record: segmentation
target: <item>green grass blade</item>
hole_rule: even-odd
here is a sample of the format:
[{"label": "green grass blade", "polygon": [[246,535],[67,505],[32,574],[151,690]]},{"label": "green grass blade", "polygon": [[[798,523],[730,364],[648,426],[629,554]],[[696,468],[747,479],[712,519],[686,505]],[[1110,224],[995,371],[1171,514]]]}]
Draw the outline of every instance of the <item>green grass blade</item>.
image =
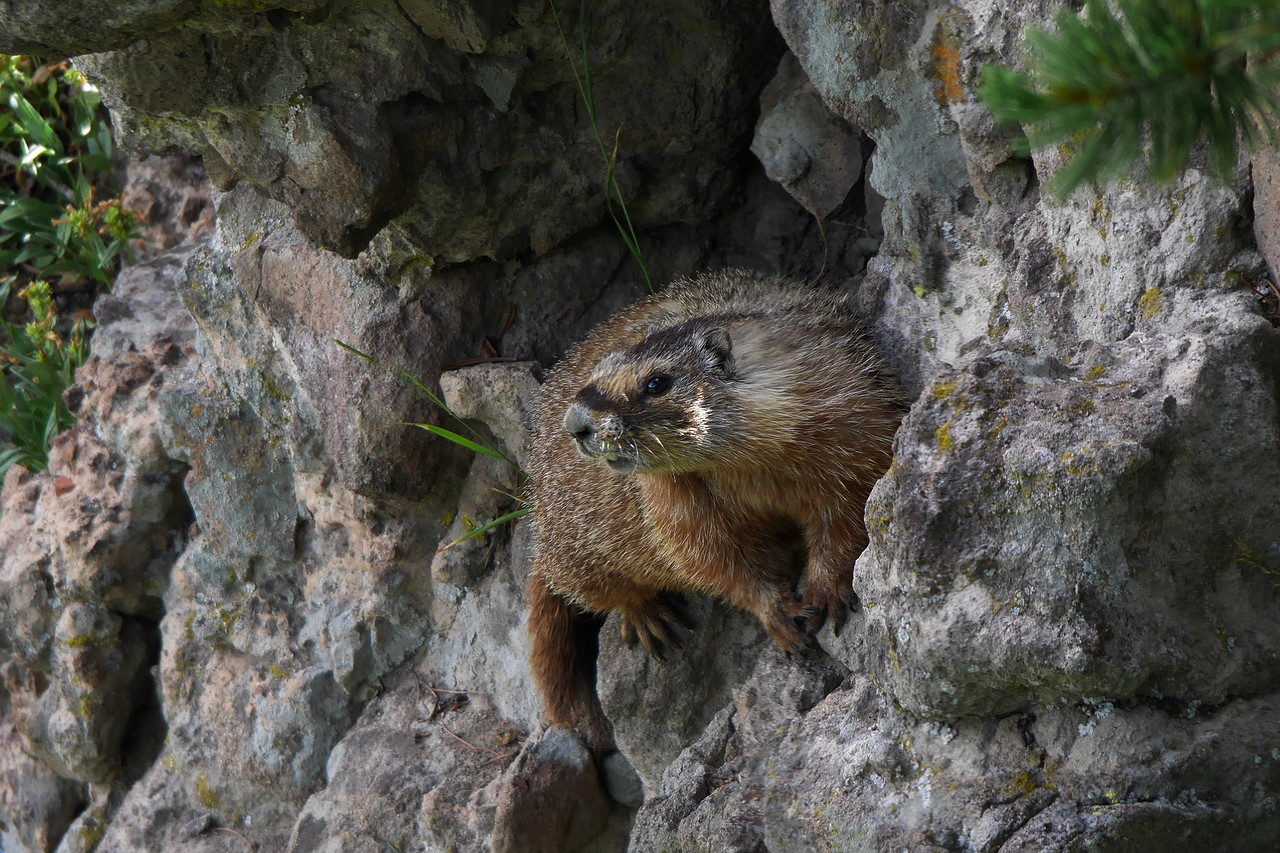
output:
[{"label": "green grass blade", "polygon": [[[462,423],[462,419],[457,417],[438,395],[429,388],[411,372],[398,365],[386,365],[371,356],[340,340],[333,339],[339,346],[368,361],[383,370],[393,370],[398,373],[415,387],[437,406]],[[474,432],[468,425],[468,430]]]},{"label": "green grass blade", "polygon": [[342,341],[335,338],[334,342],[347,351],[362,358],[383,370],[394,370],[421,392],[435,405],[460,424],[473,436],[474,441],[442,427],[420,423],[410,423],[468,448],[504,461],[519,472],[523,473],[517,464],[504,454],[487,444],[485,438],[462,418],[457,415],[443,400],[409,371],[397,365],[388,366],[373,357]]},{"label": "green grass blade", "polygon": [[335,337],[334,342],[340,347],[377,366],[382,367],[381,363],[369,355]]},{"label": "green grass blade", "polygon": [[15,393],[4,371],[0,369],[0,423],[4,420],[6,415],[13,409],[15,401]]},{"label": "green grass blade", "polygon": [[408,425],[418,427],[469,449],[504,461],[508,461],[504,455],[495,450],[447,429],[436,425],[417,422],[406,422]]},{"label": "green grass blade", "polygon": [[[606,208],[626,246],[640,267],[650,293],[654,292],[654,285],[619,186],[614,175],[617,151],[617,133],[612,157],[606,145],[598,124],[587,36],[585,0],[580,5],[579,16],[580,44],[582,67],[581,74],[574,59],[572,49],[554,1],[549,4],[569,64],[589,118],[589,122],[605,165],[604,193]],[[615,196],[621,215],[613,208]]]},{"label": "green grass blade", "polygon": [[38,144],[58,153],[62,152],[61,142],[51,126],[25,97],[15,92],[10,97],[10,105],[15,111],[18,122],[27,137],[35,140]]},{"label": "green grass blade", "polygon": [[480,537],[496,527],[516,520],[530,513],[533,507],[523,507],[517,510],[507,513],[473,529],[466,534],[442,546],[439,550],[442,551],[468,540]]}]

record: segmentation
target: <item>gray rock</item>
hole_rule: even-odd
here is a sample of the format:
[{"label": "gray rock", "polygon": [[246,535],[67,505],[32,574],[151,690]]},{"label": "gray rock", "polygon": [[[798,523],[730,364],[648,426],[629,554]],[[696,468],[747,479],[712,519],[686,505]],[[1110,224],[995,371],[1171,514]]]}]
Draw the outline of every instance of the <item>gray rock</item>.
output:
[{"label": "gray rock", "polygon": [[[1167,837],[1206,838],[1219,831],[1221,839],[1207,844],[1261,851],[1275,832],[1275,817],[1258,811],[1259,802],[1248,790],[1272,790],[1275,761],[1257,748],[1269,735],[1247,732],[1272,714],[1272,700],[1234,702],[1206,715],[1174,716],[1151,707],[1099,705],[1070,708],[1037,708],[999,720],[968,720],[949,725],[921,722],[892,709],[877,692],[864,687],[832,695],[787,736],[770,779],[764,823],[770,850],[810,849],[818,839],[851,850],[963,848],[979,850],[1085,849],[1094,842],[1110,850]],[[1225,735],[1233,746],[1205,748]],[[1186,771],[1201,779],[1199,786],[1187,786]],[[829,757],[815,765],[809,762],[818,754]],[[818,730],[825,743],[814,743]]]},{"label": "gray rock", "polygon": [[793,724],[844,680],[844,669],[815,652],[811,661],[789,660],[774,649],[761,655],[756,666],[733,692],[730,703],[721,708],[698,738],[669,763],[657,788],[637,814],[631,840],[631,850],[663,850],[674,844],[737,851],[766,851],[764,831],[765,779],[774,776],[774,753]]},{"label": "gray rock", "polygon": [[[758,8],[597,5],[587,29],[600,123],[655,280],[730,263],[812,275],[822,266],[823,240],[808,211],[830,212],[828,286],[853,288],[915,403],[867,512],[871,543],[854,573],[862,608],[800,660],[780,655],[749,616],[693,600],[696,626],[661,664],[623,646],[614,623],[602,631],[597,685],[622,752],[594,757],[569,732],[542,729],[529,673],[522,597],[531,543],[522,521],[444,549],[465,531],[516,507],[517,470],[404,424],[419,421],[462,430],[398,371],[409,373],[518,464],[527,450],[527,404],[539,369],[645,287],[604,210],[601,160],[548,7],[522,2],[303,4],[258,12],[212,4],[37,4],[0,11],[0,44],[69,53],[100,84],[128,143],[143,151],[185,147],[202,156],[216,182],[217,234],[133,268],[99,304],[95,353],[69,397],[84,423],[55,442],[48,473],[10,472],[0,501],[0,845],[6,850],[454,849],[981,850],[1274,849],[1277,837],[1277,547],[1278,339],[1236,274],[1256,280],[1265,267],[1246,222],[1267,204],[1261,157],[1253,211],[1245,172],[1215,182],[1198,160],[1165,189],[1130,180],[1048,203],[1038,189],[1063,154],[1016,155],[1016,129],[998,129],[973,94],[986,61],[1016,62],[1025,27],[1046,21],[1057,4],[996,1],[771,4],[794,59],[767,94],[756,143],[780,189],[745,157],[756,106],[781,50]],[[208,219],[184,166],[165,166],[182,190],[139,176],[134,201],[179,211],[155,235],[163,243]],[[865,177],[849,130],[863,130],[875,145]],[[337,346],[337,338],[374,357],[381,368]]]},{"label": "gray rock", "polygon": [[[1272,447],[1280,447],[1272,388],[1280,344],[1264,320],[1244,312],[1241,294],[1164,307],[1171,315],[1162,334],[1144,333],[1117,344],[1091,346],[1071,365],[1048,365],[1043,376],[1020,358],[997,352],[935,379],[904,425],[895,471],[879,484],[867,508],[873,543],[859,563],[856,587],[867,609],[867,644],[861,661],[904,705],[925,716],[999,715],[1037,703],[1079,702],[1085,697],[1179,699],[1217,703],[1229,696],[1254,694],[1274,683],[1273,657],[1280,642],[1267,615],[1278,601],[1269,574],[1280,569],[1269,532],[1280,522],[1272,501],[1247,486],[1246,468],[1271,473]],[[1190,458],[1207,445],[1216,447],[1211,478]],[[1252,446],[1239,455],[1222,429],[1250,434]],[[1169,632],[1170,620],[1199,629]]]},{"label": "gray rock", "polygon": [[1266,259],[1271,281],[1278,281],[1277,271],[1280,267],[1280,185],[1280,160],[1274,148],[1256,152],[1252,159],[1251,172],[1255,194],[1253,207],[1254,219],[1254,230],[1259,250]]},{"label": "gray rock", "polygon": [[63,776],[84,782],[101,782],[121,764],[121,743],[131,714],[145,663],[146,645],[140,629],[97,604],[73,603],[62,610],[53,636],[51,688],[44,691],[35,702],[24,732],[31,752]]},{"label": "gray rock", "polygon": [[[0,736],[0,794],[5,805],[3,810],[4,822],[0,827],[0,845],[7,851],[52,850],[65,837],[76,816],[84,807],[83,785],[58,774],[46,763],[31,756],[24,747],[22,734],[16,723],[6,690],[2,695],[4,702],[4,720]],[[6,681],[11,682],[15,675],[31,675],[7,654],[2,664]]]},{"label": "gray rock", "polygon": [[290,852],[362,850],[373,844],[463,849],[584,850],[604,837],[605,849],[617,849],[620,828],[603,793],[592,758],[577,738],[554,728],[531,742],[509,722],[482,708],[483,698],[432,685],[432,674],[420,670],[389,693],[370,702],[362,716],[333,751],[327,769],[329,785],[306,802],[289,842]]},{"label": "gray rock", "polygon": [[605,711],[613,723],[616,742],[643,781],[647,791],[656,790],[665,768],[691,743],[695,741],[756,666],[758,657],[782,654],[768,647],[768,639],[754,617],[702,597],[690,602],[689,614],[696,627],[684,635],[684,648],[671,651],[663,662],[652,659],[640,646],[628,648],[621,639],[619,616],[612,617],[602,628],[597,681],[597,688]]},{"label": "gray rock", "polygon": [[842,204],[862,175],[863,155],[859,132],[828,111],[814,90],[793,54],[787,53],[783,58],[776,76],[762,93],[761,112],[751,149],[761,162],[769,178],[779,183],[803,206],[818,219],[824,218]]},{"label": "gray rock", "polygon": [[139,218],[141,242],[134,245],[135,256],[146,259],[186,242],[195,242],[209,237],[214,233],[215,213],[212,198],[212,189],[200,160],[192,155],[175,154],[171,155],[151,155],[125,164],[126,179],[120,193],[124,206]]},{"label": "gray rock", "polygon": [[[202,155],[215,183],[224,190],[245,181],[288,206],[299,228],[312,241],[351,257],[375,241],[406,240],[427,263],[462,263],[481,256],[512,258],[530,249],[540,254],[595,224],[604,212],[601,145],[582,120],[580,96],[555,19],[543,3],[511,2],[475,4],[434,2],[342,4],[305,3],[250,15],[211,4],[172,4],[162,9],[111,10],[100,31],[56,24],[56,16],[11,13],[0,42],[80,55],[76,64],[99,83],[129,144],[151,152],[181,146]],[[607,145],[620,130],[619,168],[636,222],[650,226],[690,217],[691,198],[723,192],[732,145],[751,125],[752,83],[768,71],[758,59],[777,55],[761,7],[741,11],[674,3],[651,9],[612,3],[594,7],[587,22],[600,131]],[[578,17],[567,7],[560,12],[571,50],[580,66]],[[81,15],[91,21],[92,5],[84,2]],[[684,86],[694,78],[709,85]]]},{"label": "gray rock", "polygon": [[106,5],[89,0],[72,0],[58,6],[25,3],[7,6],[0,14],[0,44],[7,53],[34,53],[40,55],[68,56],[122,46],[136,40],[138,32],[161,30],[178,26],[197,4],[194,0],[164,0],[160,2],[128,2]]},{"label": "gray rock", "polygon": [[621,804],[633,808],[637,808],[644,803],[643,783],[635,769],[622,752],[614,752],[605,758],[602,763],[605,788],[611,798]]},{"label": "gray rock", "polygon": [[534,744],[522,752],[500,782],[492,843],[493,850],[508,853],[519,851],[536,851],[548,853],[564,849],[579,849],[606,828],[609,808],[608,801],[598,779],[595,764],[585,746],[575,735],[552,727]]},{"label": "gray rock", "polygon": [[85,421],[53,442],[48,470],[35,475],[14,467],[6,479],[0,528],[0,656],[6,669],[4,718],[12,739],[45,763],[41,773],[26,760],[15,760],[5,781],[17,787],[6,815],[6,850],[51,849],[63,834],[90,849],[115,807],[102,792],[132,783],[154,754],[158,721],[150,705],[154,687],[149,671],[157,653],[156,625],[173,563],[186,543],[190,509],[180,487],[184,466],[165,455],[163,431],[156,415],[156,401],[172,374],[190,356],[190,326],[171,316],[178,300],[162,295],[181,259],[169,256],[133,268],[121,276],[115,293],[133,307],[114,313],[105,311],[100,349],[80,371],[67,400]]}]

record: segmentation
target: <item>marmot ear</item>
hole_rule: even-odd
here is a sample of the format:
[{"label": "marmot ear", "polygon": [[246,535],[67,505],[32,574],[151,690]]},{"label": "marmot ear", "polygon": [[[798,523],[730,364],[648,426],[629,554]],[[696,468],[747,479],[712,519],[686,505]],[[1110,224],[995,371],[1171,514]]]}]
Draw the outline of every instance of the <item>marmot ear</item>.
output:
[{"label": "marmot ear", "polygon": [[714,327],[703,332],[699,335],[698,344],[710,371],[721,375],[725,378],[731,378],[733,374],[733,361],[732,340],[726,327]]}]

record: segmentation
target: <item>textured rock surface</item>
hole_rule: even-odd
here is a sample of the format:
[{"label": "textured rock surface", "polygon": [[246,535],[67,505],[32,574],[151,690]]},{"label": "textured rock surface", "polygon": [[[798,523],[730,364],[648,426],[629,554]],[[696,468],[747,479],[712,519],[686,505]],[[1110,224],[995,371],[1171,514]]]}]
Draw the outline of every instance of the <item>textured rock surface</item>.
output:
[{"label": "textured rock surface", "polygon": [[70,818],[81,812],[63,844],[100,839],[107,801],[127,788],[156,756],[166,731],[154,700],[155,687],[150,670],[160,650],[158,625],[173,564],[188,542],[191,511],[181,487],[186,467],[165,452],[171,439],[157,415],[156,401],[166,390],[168,377],[191,357],[193,331],[171,287],[182,257],[169,255],[130,270],[98,312],[103,319],[95,353],[69,398],[85,422],[56,440],[48,471],[33,475],[15,467],[6,479],[0,533],[4,545],[0,571],[7,722],[25,750],[66,779],[87,783],[73,788],[54,784],[23,761],[4,780],[4,799],[20,806],[6,821],[5,849],[46,849],[62,835]]},{"label": "textured rock surface", "polygon": [[[1266,321],[1244,310],[1246,295],[1174,291],[1181,304],[1164,306],[1160,332],[1141,331],[1120,342],[1082,346],[1073,365],[1024,360],[1003,352],[969,361],[962,371],[940,373],[904,426],[908,438],[892,475],[881,482],[868,510],[879,535],[863,562],[857,589],[868,609],[867,667],[908,707],[929,717],[1005,714],[1036,702],[1061,703],[1097,696],[1220,703],[1230,696],[1254,696],[1274,686],[1279,640],[1272,617],[1278,597],[1271,570],[1280,515],[1269,481],[1280,473],[1275,383],[1280,341]],[[1209,470],[1201,452],[1214,447]],[[1252,436],[1245,446],[1232,436]]]},{"label": "textured rock surface", "polygon": [[149,257],[188,240],[201,240],[213,235],[215,215],[210,186],[200,159],[190,155],[171,155],[166,156],[149,156],[131,162],[126,166],[127,180],[121,194],[125,205],[139,218],[142,238],[136,245],[138,256]]},{"label": "textured rock surface", "polygon": [[777,74],[761,94],[761,115],[750,150],[759,158],[767,176],[781,185],[817,218],[822,219],[842,205],[861,175],[864,158],[859,133],[827,109],[810,84],[794,55],[788,52],[783,58]]},{"label": "textured rock surface", "polygon": [[[518,504],[520,476],[507,462],[465,451],[404,422],[458,426],[393,370],[404,367],[518,464],[526,451],[525,407],[544,364],[645,286],[603,211],[600,160],[549,8],[540,3],[110,4],[80,2],[0,8],[0,44],[73,55],[100,82],[128,142],[142,151],[186,147],[201,157],[216,182],[217,234],[179,247],[180,235],[208,233],[208,213],[187,161],[162,160],[134,176],[131,204],[153,210],[156,257],[129,271],[98,305],[94,355],[69,397],[84,422],[57,440],[47,473],[10,472],[0,518],[0,847],[7,851],[268,850],[1023,850],[1276,849],[1280,784],[1280,508],[1280,341],[1237,276],[1258,280],[1248,173],[1217,183],[1195,165],[1165,189],[1128,181],[1047,204],[1038,189],[1062,152],[1021,158],[973,95],[984,62],[1015,59],[1024,27],[1049,18],[1049,2],[773,2],[773,19],[795,58],[787,58],[761,5],[595,5],[587,36],[606,148],[619,128],[617,174],[656,280],[731,263],[814,276],[824,247],[809,210],[826,215],[828,285],[856,288],[915,403],[867,512],[872,541],[854,576],[863,608],[802,660],[781,656],[749,617],[700,600],[683,650],[656,664],[603,627],[598,689],[622,750],[599,763],[569,734],[540,728],[526,661],[522,591],[531,547],[524,522],[442,548]],[[746,155],[753,127],[762,161],[783,192]],[[384,370],[335,345],[337,338],[383,362]]]},{"label": "textured rock surface", "polygon": [[[543,253],[601,218],[601,151],[581,117],[579,95],[550,6],[528,0],[477,4],[387,1],[361,4],[307,2],[254,15],[216,4],[192,3],[134,21],[146,41],[121,40],[115,28],[68,36],[66,49],[78,54],[110,50],[78,60],[104,91],[128,140],[151,151],[181,145],[203,156],[216,185],[224,189],[243,181],[285,203],[308,239],[351,256],[376,236],[379,248],[407,250],[417,263],[459,263],[479,257],[511,258],[530,249]],[[609,3],[592,5],[588,36],[600,124],[606,134],[624,123],[618,172],[640,224],[701,220],[708,212],[693,201],[727,178],[722,165],[750,128],[753,84],[766,69],[753,60],[777,42],[759,2],[748,12],[715,4],[670,3],[659,7]],[[41,24],[11,12],[9,40],[35,32]],[[578,27],[567,7],[565,25],[576,41]],[[183,86],[164,85],[163,78],[181,78]]]},{"label": "textured rock surface", "polygon": [[1273,149],[1256,153],[1250,168],[1254,187],[1255,234],[1259,250],[1266,260],[1269,274],[1273,282],[1280,278],[1276,271],[1280,268],[1280,155]]}]

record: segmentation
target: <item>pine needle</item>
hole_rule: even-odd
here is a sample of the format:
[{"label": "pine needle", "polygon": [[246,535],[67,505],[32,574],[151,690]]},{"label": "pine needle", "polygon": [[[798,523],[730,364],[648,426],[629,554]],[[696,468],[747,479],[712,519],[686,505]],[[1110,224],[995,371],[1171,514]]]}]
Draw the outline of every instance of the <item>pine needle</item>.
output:
[{"label": "pine needle", "polygon": [[1046,185],[1051,194],[1061,199],[1083,183],[1105,181],[1131,171],[1145,154],[1148,176],[1157,183],[1169,182],[1186,167],[1194,147],[1207,141],[1213,170],[1229,174],[1237,163],[1237,139],[1253,146],[1275,141],[1280,110],[1280,79],[1273,54],[1280,48],[1280,3],[1223,0],[1086,0],[1082,13],[1064,9],[1056,15],[1056,32],[1035,29],[1028,34],[1027,74],[998,66],[987,66],[980,96],[1002,124],[1022,124],[1030,150],[1060,144],[1069,161]]}]

